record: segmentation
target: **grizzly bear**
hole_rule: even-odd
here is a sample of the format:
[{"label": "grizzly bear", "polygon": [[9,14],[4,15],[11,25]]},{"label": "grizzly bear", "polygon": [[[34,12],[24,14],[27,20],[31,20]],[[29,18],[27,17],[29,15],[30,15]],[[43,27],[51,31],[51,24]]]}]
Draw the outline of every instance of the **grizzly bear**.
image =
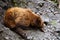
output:
[{"label": "grizzly bear", "polygon": [[[43,29],[42,28],[44,27],[44,23],[40,15],[40,16],[31,11],[30,9],[27,8],[21,8],[21,7],[13,7],[8,9],[7,11],[5,12],[5,15],[4,15],[4,23],[5,23],[5,25],[7,25],[7,27],[9,27],[9,28],[15,28],[18,31],[18,33],[20,33],[21,34],[21,32],[24,33],[21,31],[21,28],[19,29],[19,27],[22,27],[22,28],[30,28],[30,27],[33,27],[34,28],[36,27],[36,28],[38,28],[43,31]],[[21,32],[20,31],[21,31]]]}]

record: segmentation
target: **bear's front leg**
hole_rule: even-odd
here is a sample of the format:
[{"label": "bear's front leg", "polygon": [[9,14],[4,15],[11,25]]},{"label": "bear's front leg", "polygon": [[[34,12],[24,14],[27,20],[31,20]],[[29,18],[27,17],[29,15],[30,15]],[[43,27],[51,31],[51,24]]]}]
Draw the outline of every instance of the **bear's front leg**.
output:
[{"label": "bear's front leg", "polygon": [[19,27],[16,27],[11,29],[12,30],[20,35],[23,39],[28,40],[30,39],[27,39],[27,36],[25,30],[24,30]]}]

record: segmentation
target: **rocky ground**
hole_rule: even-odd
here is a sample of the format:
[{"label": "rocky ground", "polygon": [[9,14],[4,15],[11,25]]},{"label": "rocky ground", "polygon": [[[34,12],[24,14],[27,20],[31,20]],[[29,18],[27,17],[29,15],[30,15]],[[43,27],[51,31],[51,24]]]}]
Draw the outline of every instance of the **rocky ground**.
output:
[{"label": "rocky ground", "polygon": [[[24,1],[23,0],[15,0],[14,2],[17,2],[17,4],[14,4],[21,7],[26,7],[26,8],[30,8],[32,11],[35,12],[36,14],[41,15],[42,18],[44,21],[48,22],[47,26],[44,27],[44,31],[45,31],[45,33],[42,32],[38,30],[26,30],[26,36],[27,36],[27,39],[30,39],[30,40],[60,40],[60,9],[59,8],[57,8],[57,4],[49,0],[24,0]],[[11,0],[0,0],[0,40],[26,40],[22,38],[20,35],[18,35],[18,34],[10,30],[10,29],[4,26],[2,23],[3,16],[7,8],[9,8],[9,7],[13,7],[14,5],[13,2]],[[22,3],[22,1],[24,2]],[[18,3],[19,5],[17,5]],[[20,3],[20,4],[19,3]]]}]

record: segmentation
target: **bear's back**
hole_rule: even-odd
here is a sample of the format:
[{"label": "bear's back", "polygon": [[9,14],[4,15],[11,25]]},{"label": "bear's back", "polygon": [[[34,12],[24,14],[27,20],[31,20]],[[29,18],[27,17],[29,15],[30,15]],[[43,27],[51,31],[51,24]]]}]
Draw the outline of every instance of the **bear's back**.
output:
[{"label": "bear's back", "polygon": [[10,8],[6,11],[4,19],[5,23],[11,28],[13,28],[17,25],[23,25],[27,27],[30,25],[31,22],[33,25],[38,17],[38,15],[34,14],[31,10],[23,8],[17,7],[12,7],[14,8]]}]

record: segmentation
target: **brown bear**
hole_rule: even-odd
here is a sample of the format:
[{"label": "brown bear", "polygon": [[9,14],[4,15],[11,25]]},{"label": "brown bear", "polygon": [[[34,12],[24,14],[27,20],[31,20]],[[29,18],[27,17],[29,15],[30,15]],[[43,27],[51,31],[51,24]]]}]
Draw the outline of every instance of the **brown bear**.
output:
[{"label": "brown bear", "polygon": [[[32,26],[33,27],[39,28],[40,30],[44,31],[42,29],[44,27],[44,22],[43,22],[42,18],[33,12],[30,9],[27,8],[21,8],[21,7],[13,7],[8,9],[7,11],[5,12],[5,15],[4,15],[4,23],[5,23],[5,25],[7,25],[7,27],[9,27],[9,28],[15,28],[16,30],[18,30],[18,33],[20,33],[21,34],[21,32],[24,33],[21,31],[21,28],[19,29],[19,27],[22,27],[22,28],[30,28]],[[30,25],[32,25],[30,26]],[[20,31],[21,31],[21,32]]]}]

